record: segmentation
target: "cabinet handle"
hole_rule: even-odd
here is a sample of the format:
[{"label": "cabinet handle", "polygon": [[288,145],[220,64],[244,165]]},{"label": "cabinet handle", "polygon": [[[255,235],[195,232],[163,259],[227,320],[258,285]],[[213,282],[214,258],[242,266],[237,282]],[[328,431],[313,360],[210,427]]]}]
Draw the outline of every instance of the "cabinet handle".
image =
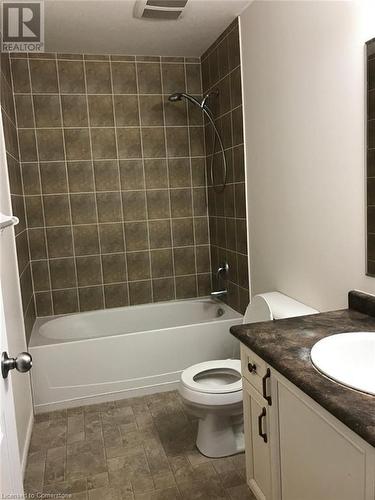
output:
[{"label": "cabinet handle", "polygon": [[258,428],[259,436],[263,438],[263,439],[266,444],[268,440],[267,436],[267,433],[263,432],[263,428],[262,423],[263,417],[267,416],[266,415],[266,408],[264,407],[263,406],[262,411],[258,418]]},{"label": "cabinet handle", "polygon": [[269,368],[267,368],[266,374],[263,376],[262,381],[262,391],[264,399],[267,401],[269,406],[273,405],[272,404],[272,399],[270,395],[267,395],[267,379],[270,379],[271,375],[271,373]]},{"label": "cabinet handle", "polygon": [[255,363],[253,363],[249,362],[248,365],[248,369],[250,373],[252,373],[256,374],[257,368]]}]

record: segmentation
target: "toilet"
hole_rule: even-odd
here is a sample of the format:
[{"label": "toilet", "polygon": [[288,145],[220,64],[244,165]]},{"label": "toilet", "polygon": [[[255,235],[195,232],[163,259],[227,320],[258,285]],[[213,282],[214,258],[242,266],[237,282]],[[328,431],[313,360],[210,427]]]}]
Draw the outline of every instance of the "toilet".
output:
[{"label": "toilet", "polygon": [[244,450],[242,394],[241,360],[231,359],[217,360],[199,363],[188,368],[182,372],[179,390],[187,410],[194,416],[198,418],[198,430],[196,444],[201,453],[209,457],[221,457],[235,454]]},{"label": "toilet", "polygon": [[[179,387],[179,391],[187,411],[193,416],[198,417],[198,428],[196,446],[203,455],[212,458],[217,458],[233,455],[244,451],[244,445],[241,364],[240,359],[225,359],[221,360],[204,361],[189,367],[182,372]],[[254,296],[252,302],[248,305],[242,323],[250,323],[313,314],[319,312],[279,292],[271,292]]]}]

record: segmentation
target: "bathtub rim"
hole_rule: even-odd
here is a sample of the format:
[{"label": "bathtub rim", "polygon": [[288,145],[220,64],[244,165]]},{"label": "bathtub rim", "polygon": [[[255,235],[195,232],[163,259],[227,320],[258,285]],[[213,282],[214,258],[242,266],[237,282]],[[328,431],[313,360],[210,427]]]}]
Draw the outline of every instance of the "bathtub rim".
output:
[{"label": "bathtub rim", "polygon": [[[84,342],[96,340],[116,337],[124,335],[131,336],[142,334],[152,331],[156,333],[167,330],[184,328],[188,326],[203,324],[209,324],[222,323],[226,321],[238,320],[240,318],[244,318],[242,314],[236,311],[226,303],[208,296],[184,299],[179,299],[171,301],[165,301],[146,304],[138,304],[130,306],[124,306],[113,308],[101,309],[97,310],[46,316],[37,318],[34,323],[28,344],[28,348],[43,348],[70,343]],[[208,321],[195,321],[181,325],[144,330],[128,333],[119,333],[108,335],[75,339],[52,339],[44,336],[39,333],[40,327],[47,323],[56,319],[79,315],[84,315],[99,311],[110,311],[130,308],[139,308],[147,306],[153,307],[156,306],[173,304],[183,302],[211,302],[227,309],[234,314],[234,317],[224,319],[222,316]]]}]

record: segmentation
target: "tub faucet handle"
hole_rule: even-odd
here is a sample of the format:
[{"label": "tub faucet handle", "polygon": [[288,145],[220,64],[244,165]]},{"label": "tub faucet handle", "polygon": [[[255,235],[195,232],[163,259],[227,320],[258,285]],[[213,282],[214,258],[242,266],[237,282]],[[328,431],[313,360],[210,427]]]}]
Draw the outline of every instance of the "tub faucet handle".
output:
[{"label": "tub faucet handle", "polygon": [[219,279],[221,278],[225,280],[226,279],[227,279],[229,271],[229,264],[226,262],[225,262],[221,264],[220,265],[217,271],[217,278]]}]

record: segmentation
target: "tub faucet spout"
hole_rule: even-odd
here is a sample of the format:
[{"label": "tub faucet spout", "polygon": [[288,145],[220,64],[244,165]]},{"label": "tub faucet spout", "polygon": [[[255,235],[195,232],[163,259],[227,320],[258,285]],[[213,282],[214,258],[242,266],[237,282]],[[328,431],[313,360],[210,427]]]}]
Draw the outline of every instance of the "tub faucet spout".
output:
[{"label": "tub faucet spout", "polygon": [[213,297],[220,298],[224,296],[228,293],[226,289],[222,290],[216,291],[214,291],[209,294]]},{"label": "tub faucet spout", "polygon": [[[229,264],[226,262],[222,262],[224,263],[220,264],[218,270],[217,268],[216,277],[218,282],[220,282],[220,278],[221,279],[225,281],[228,279],[229,269]],[[215,298],[221,298],[227,295],[227,289],[221,289],[223,290],[212,291],[210,295]]]}]

